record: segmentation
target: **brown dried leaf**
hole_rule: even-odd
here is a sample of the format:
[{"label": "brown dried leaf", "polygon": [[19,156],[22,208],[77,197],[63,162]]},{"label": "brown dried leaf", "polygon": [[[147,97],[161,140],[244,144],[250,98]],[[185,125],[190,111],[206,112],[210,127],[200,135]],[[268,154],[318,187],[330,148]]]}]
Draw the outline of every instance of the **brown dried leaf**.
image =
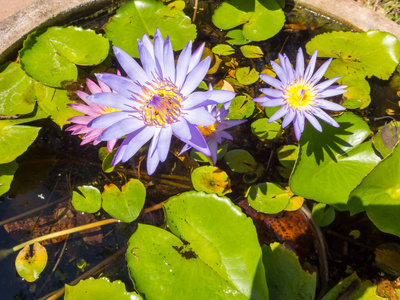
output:
[{"label": "brown dried leaf", "polygon": [[377,284],[377,288],[376,292],[378,296],[391,300],[398,300],[399,298],[396,294],[396,292],[394,286],[392,282],[388,280],[382,280]]}]

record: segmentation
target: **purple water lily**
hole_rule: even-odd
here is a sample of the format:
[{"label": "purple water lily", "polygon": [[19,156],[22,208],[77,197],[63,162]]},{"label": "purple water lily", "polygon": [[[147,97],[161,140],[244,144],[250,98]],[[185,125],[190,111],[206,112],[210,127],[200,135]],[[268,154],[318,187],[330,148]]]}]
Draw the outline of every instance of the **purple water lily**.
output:
[{"label": "purple water lily", "polygon": [[[227,129],[243,123],[248,120],[241,120],[233,119],[225,120],[229,112],[228,110],[231,103],[231,100],[219,108],[217,104],[211,104],[206,107],[207,111],[215,118],[214,124],[207,126],[198,126],[201,132],[205,138],[211,152],[211,156],[213,164],[215,165],[217,161],[218,144],[222,143],[222,137],[233,141],[233,137],[225,131]],[[192,148],[188,143],[183,148],[181,152],[182,153]],[[211,85],[208,90],[212,90]]]},{"label": "purple water lily", "polygon": [[153,44],[147,34],[143,35],[142,41],[138,40],[138,49],[142,67],[129,55],[118,47],[114,47],[114,52],[121,66],[130,78],[104,73],[95,75],[118,93],[100,93],[89,96],[89,100],[101,105],[112,107],[119,110],[96,118],[90,122],[89,127],[105,130],[99,135],[98,140],[107,141],[126,136],[120,146],[113,160],[112,165],[129,160],[144,144],[151,140],[147,157],[147,171],[150,175],[155,171],[159,163],[166,160],[169,150],[172,134],[208,157],[212,154],[198,126],[208,126],[215,123],[215,119],[211,113],[204,108],[209,104],[224,103],[233,99],[235,93],[227,91],[194,91],[206,75],[210,65],[210,57],[201,60],[204,44],[192,53],[192,42],[188,43],[182,51],[175,66],[173,49],[168,36],[164,40],[159,30],[155,31]]},{"label": "purple water lily", "polygon": [[[98,140],[99,135],[102,133],[103,129],[97,129],[88,127],[87,124],[97,117],[104,114],[115,111],[117,110],[110,107],[103,106],[95,103],[86,98],[90,95],[85,92],[77,90],[76,93],[86,104],[78,104],[74,103],[68,104],[68,106],[87,115],[84,116],[76,116],[68,119],[68,121],[76,124],[67,128],[66,131],[72,131],[73,135],[83,134],[81,145],[91,142],[95,145],[99,144],[101,140]],[[113,92],[109,87],[99,80],[98,81],[98,85],[90,79],[87,79],[86,83],[89,90],[92,94],[100,93],[104,92],[109,93]],[[107,142],[107,148],[108,152],[111,152],[115,145],[118,139],[112,139]],[[118,70],[118,76],[120,73]]]},{"label": "purple water lily", "polygon": [[335,127],[339,127],[338,123],[326,113],[323,109],[334,111],[346,110],[343,106],[333,102],[322,99],[346,93],[346,86],[340,85],[332,85],[339,77],[335,77],[318,84],[327,70],[332,58],[327,61],[313,74],[315,68],[317,56],[317,49],[313,54],[306,69],[304,65],[304,57],[301,47],[298,51],[296,62],[296,67],[294,70],[287,56],[279,54],[280,65],[272,61],[271,64],[279,80],[268,75],[260,74],[260,78],[274,88],[263,88],[259,90],[266,95],[252,99],[256,102],[261,102],[261,106],[271,107],[282,106],[269,120],[270,123],[285,116],[282,123],[283,128],[287,126],[293,121],[295,136],[299,141],[304,128],[306,118],[316,130],[321,131],[323,130],[316,117]]}]

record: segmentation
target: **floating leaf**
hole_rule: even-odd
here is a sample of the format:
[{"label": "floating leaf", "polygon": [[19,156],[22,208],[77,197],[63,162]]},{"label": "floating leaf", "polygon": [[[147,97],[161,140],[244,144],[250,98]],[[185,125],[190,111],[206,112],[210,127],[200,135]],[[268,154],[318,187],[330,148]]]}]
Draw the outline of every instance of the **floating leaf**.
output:
[{"label": "floating leaf", "polygon": [[349,79],[345,78],[345,80],[339,79],[337,83],[347,85],[347,92],[343,94],[346,99],[342,104],[345,108],[354,109],[358,108],[362,109],[368,107],[371,101],[370,92],[370,88],[369,84],[366,80],[362,79]]},{"label": "floating leaf", "polygon": [[85,300],[100,299],[141,300],[142,298],[137,293],[133,292],[127,292],[126,288],[124,283],[118,280],[111,283],[108,278],[102,277],[98,279],[91,278],[84,280],[79,281],[75,286],[65,285],[65,300],[72,300],[76,299]]},{"label": "floating leaf", "polygon": [[233,45],[242,45],[250,43],[251,41],[244,38],[243,33],[244,32],[240,29],[230,30],[226,35],[226,38],[230,38],[226,40],[228,41],[227,42]]},{"label": "floating leaf", "polygon": [[106,37],[110,39],[114,45],[122,49],[134,57],[138,57],[137,38],[142,39],[143,34],[147,34],[149,37],[153,37],[156,29],[160,30],[164,38],[168,35],[171,41],[174,50],[181,50],[191,40],[196,39],[196,26],[192,24],[189,17],[179,10],[172,9],[166,5],[159,1],[153,0],[136,0],[127,3],[118,10],[106,27]]},{"label": "floating leaf", "polygon": [[160,299],[160,294],[166,299],[234,299],[263,299],[268,300],[268,292],[262,260],[262,255],[255,228],[251,219],[246,217],[229,199],[211,194],[192,192],[187,192],[177,196],[172,197],[164,204],[167,223],[171,232],[152,226],[139,224],[137,231],[130,238],[126,256],[130,273],[139,292],[145,294],[147,300]]},{"label": "floating leaf", "polygon": [[20,155],[26,151],[29,146],[33,143],[39,133],[40,127],[35,127],[24,125],[10,125],[9,126],[10,122],[6,120],[1,120],[0,123],[0,164],[7,163],[13,161]]},{"label": "floating leaf", "polygon": [[32,256],[31,254],[29,245],[25,246],[18,254],[16,258],[15,265],[17,271],[19,275],[27,281],[30,282],[37,280],[40,274],[46,266],[48,258],[46,249],[36,241],[33,245]]},{"label": "floating leaf", "polygon": [[243,34],[244,38],[253,41],[261,41],[272,37],[278,33],[284,25],[285,20],[285,16],[279,4],[274,0],[255,0],[251,1],[232,0],[222,3],[215,11],[212,17],[213,23],[219,28],[224,30],[231,29],[240,25],[244,24],[243,29]]},{"label": "floating leaf", "polygon": [[248,97],[241,95],[242,96],[238,96],[233,99],[231,104],[229,107],[229,113],[227,117],[229,119],[243,119],[249,117],[253,114],[255,107],[255,103]]},{"label": "floating leaf", "polygon": [[175,1],[168,3],[168,5],[171,9],[176,10],[183,11],[185,7],[185,1],[181,0],[176,0],[178,1]]},{"label": "floating leaf", "polygon": [[372,140],[375,147],[380,153],[382,157],[386,157],[393,149],[396,143],[398,142],[399,138],[398,132],[400,128],[400,123],[398,122],[392,122],[384,125],[381,130],[380,130],[374,135]]},{"label": "floating leaf", "polygon": [[230,55],[235,53],[235,49],[228,45],[222,44],[218,44],[212,48],[212,52],[219,55]]},{"label": "floating leaf", "polygon": [[143,184],[137,179],[130,179],[122,188],[121,190],[113,184],[107,185],[104,187],[104,191],[102,195],[103,200],[102,205],[103,209],[112,216],[123,221],[128,223],[134,221],[139,215],[143,207],[145,200],[146,194],[146,190]]},{"label": "floating leaf", "polygon": [[268,245],[263,245],[263,259],[266,271],[267,282],[270,293],[270,298],[278,300],[295,299],[314,299],[316,290],[316,272],[310,273],[307,271],[303,270],[294,252],[286,248],[282,245],[276,242]]},{"label": "floating leaf", "polygon": [[[333,117],[339,124],[339,128],[333,127],[321,121],[322,128],[322,132],[318,132],[308,123],[300,141],[300,145],[299,156],[290,180],[290,188],[292,192],[303,197],[332,205],[340,209],[346,209],[349,195],[351,191],[362,179],[380,160],[380,158],[373,148],[371,141],[362,143],[364,139],[368,137],[371,132],[367,123],[352,113],[347,112]],[[304,179],[307,179],[307,184],[304,184]]]},{"label": "floating leaf", "polygon": [[0,196],[7,192],[10,189],[11,183],[14,177],[14,175],[18,167],[18,164],[14,161],[4,164],[0,164]]},{"label": "floating leaf", "polygon": [[232,192],[231,187],[230,181],[228,175],[222,170],[217,167],[211,166],[204,166],[195,169],[192,173],[191,178],[193,186],[197,191],[203,191],[207,193],[214,193],[220,196],[222,196],[228,193]]},{"label": "floating leaf", "polygon": [[249,58],[259,58],[263,56],[264,54],[260,47],[259,46],[248,45],[240,47],[240,49],[244,57]]},{"label": "floating leaf", "polygon": [[276,121],[269,123],[267,118],[261,118],[254,121],[251,125],[251,129],[254,135],[258,137],[263,140],[271,140],[275,138],[281,128],[281,125],[277,122]]},{"label": "floating leaf", "polygon": [[78,189],[82,194],[82,195],[74,190],[71,202],[73,206],[76,210],[88,213],[94,213],[98,211],[101,207],[101,194],[99,190],[95,187],[91,186],[82,186],[78,187]]},{"label": "floating leaf", "polygon": [[256,170],[257,164],[253,157],[248,151],[241,149],[238,149],[227,152],[225,156],[225,161],[232,171],[239,173],[244,173],[253,172]]},{"label": "floating leaf", "polygon": [[248,196],[248,201],[251,207],[261,212],[271,214],[275,214],[280,212],[284,210],[288,204],[291,196],[288,191],[284,189],[277,184],[268,182],[265,182],[251,187],[250,192]]},{"label": "floating leaf", "polygon": [[0,115],[8,115],[27,114],[32,112],[36,101],[40,98],[41,94],[40,85],[26,75],[24,71],[21,69],[19,64],[12,62],[0,67],[1,69],[5,68],[0,74]]},{"label": "floating leaf", "polygon": [[288,203],[284,210],[287,211],[295,211],[299,209],[300,209],[304,202],[304,198],[300,196],[295,196],[290,198]]},{"label": "floating leaf", "polygon": [[38,81],[51,86],[58,87],[62,87],[64,82],[76,80],[78,73],[76,65],[95,65],[99,64],[108,56],[109,48],[109,43],[107,39],[91,30],[83,30],[82,28],[70,26],[65,28],[59,27],[52,27],[32,33],[28,37],[24,42],[23,49],[19,52],[22,69],[30,76]]},{"label": "floating leaf", "polygon": [[283,145],[277,149],[277,153],[279,162],[286,168],[290,169],[294,169],[293,168],[298,157],[299,147],[295,145]]},{"label": "floating leaf", "polygon": [[259,78],[259,74],[255,69],[251,69],[250,71],[250,67],[243,67],[237,69],[235,75],[237,79],[241,84],[245,85],[249,85],[255,83]]},{"label": "floating leaf", "polygon": [[112,149],[114,150],[110,153],[108,152],[107,147],[103,147],[99,149],[99,159],[102,160],[102,170],[106,173],[114,172],[113,171],[115,167],[116,166],[112,166],[112,161],[118,149],[118,148]]},{"label": "floating leaf", "polygon": [[348,205],[350,212],[353,214],[366,210],[368,216],[371,220],[381,231],[400,236],[400,224],[397,219],[400,213],[400,145],[398,143],[393,152],[389,155],[376,166],[361,182],[350,194]]},{"label": "floating leaf", "polygon": [[313,207],[312,212],[312,216],[315,223],[319,226],[324,227],[322,226],[327,226],[333,222],[335,217],[335,212],[334,208],[323,203],[318,203]]}]

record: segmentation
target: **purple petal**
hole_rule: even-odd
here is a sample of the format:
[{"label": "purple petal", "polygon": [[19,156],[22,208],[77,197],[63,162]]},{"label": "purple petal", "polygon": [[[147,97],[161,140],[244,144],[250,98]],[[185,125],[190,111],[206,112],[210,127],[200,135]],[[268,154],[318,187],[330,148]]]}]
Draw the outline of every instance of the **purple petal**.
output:
[{"label": "purple petal", "polygon": [[121,120],[112,125],[105,129],[99,137],[98,140],[103,141],[107,141],[119,138],[129,134],[145,126],[145,125],[142,121],[135,119],[131,118],[127,118],[122,120]]},{"label": "purple petal", "polygon": [[315,84],[319,82],[321,80],[329,66],[333,58],[331,58],[325,62],[324,63],[315,73],[311,79],[311,84]]},{"label": "purple petal", "polygon": [[88,99],[93,102],[99,105],[115,108],[115,109],[126,110],[132,109],[132,107],[136,107],[141,105],[137,101],[128,99],[116,93],[97,93],[99,94],[95,94],[88,96]]},{"label": "purple petal", "polygon": [[221,131],[220,133],[219,131],[219,135],[224,138],[229,140],[233,140],[233,137],[228,133],[224,131]]},{"label": "purple petal", "polygon": [[121,66],[130,78],[134,81],[138,81],[141,85],[145,84],[145,82],[149,80],[145,72],[141,66],[136,62],[137,61],[120,48],[114,46],[113,49],[114,49],[114,53],[117,59]]},{"label": "purple petal", "polygon": [[182,108],[185,109],[190,109],[194,108],[198,106],[204,106],[203,103],[203,101],[207,100],[211,96],[211,92],[208,92],[200,91],[198,92],[194,92],[187,96],[187,97],[182,103]]},{"label": "purple petal", "polygon": [[315,129],[321,132],[322,132],[322,128],[320,124],[316,118],[311,114],[307,112],[304,112],[305,116],[307,119],[312,125]]},{"label": "purple petal", "polygon": [[115,139],[107,141],[107,150],[110,154],[111,153],[116,144],[118,140],[119,139]]},{"label": "purple petal", "polygon": [[[112,91],[107,85],[102,82],[103,81],[98,80],[98,83],[103,93],[104,92],[112,92]],[[119,75],[117,74],[119,76],[120,76],[120,72]]]},{"label": "purple petal", "polygon": [[138,40],[138,47],[140,59],[148,78],[151,79],[158,77],[159,73],[160,73],[156,66],[155,60],[154,59],[154,55],[151,55],[151,54],[145,46],[145,45],[141,43]]},{"label": "purple petal", "polygon": [[[153,156],[155,151],[157,150],[158,141],[159,139],[159,135],[161,131],[161,127],[155,127],[153,137],[151,142],[150,145],[148,152],[148,156]],[[158,158],[158,155],[157,156]]]},{"label": "purple petal", "polygon": [[119,111],[115,111],[117,112],[112,112],[101,115],[90,122],[89,121],[88,127],[93,128],[101,129],[106,128],[123,119],[131,117],[129,112]]},{"label": "purple petal", "polygon": [[179,56],[176,67],[175,85],[180,89],[182,85],[185,80],[187,74],[190,61],[191,57],[192,42],[190,41],[189,41],[184,48]]},{"label": "purple petal", "polygon": [[132,81],[131,79],[113,74],[107,73],[100,73],[95,74],[98,79],[102,81],[119,94],[127,98],[132,98],[132,94],[133,92],[140,93],[142,92],[141,88]]},{"label": "purple petal", "polygon": [[322,98],[330,97],[340,95],[346,92],[347,91],[343,89],[342,86],[332,86],[328,88],[327,88],[322,91],[318,93],[318,96]]},{"label": "purple petal", "polygon": [[162,37],[161,33],[158,28],[157,28],[155,32],[154,41],[153,40],[154,48],[154,54],[156,63],[159,69],[160,68],[162,72],[162,74],[160,75],[164,76],[164,71],[165,73],[164,66],[164,58],[163,47],[164,41]]},{"label": "purple petal", "polygon": [[163,50],[164,56],[163,55],[164,67],[164,74],[165,78],[168,78],[171,82],[175,82],[175,68],[174,55],[171,43],[168,36],[166,36],[166,38],[164,42]]},{"label": "purple petal", "polygon": [[261,104],[262,106],[267,107],[273,107],[280,106],[284,105],[285,101],[286,100],[280,99],[268,99],[267,101]]},{"label": "purple petal", "polygon": [[99,85],[98,86],[95,82],[88,78],[86,81],[87,86],[89,90],[92,93],[90,94],[101,93],[102,91]]},{"label": "purple petal", "polygon": [[340,127],[340,125],[331,117],[325,112],[322,110],[318,108],[314,108],[313,111],[314,115],[321,119],[327,123],[334,127]]},{"label": "purple petal", "polygon": [[233,99],[236,95],[235,93],[231,91],[221,90],[213,90],[212,92],[211,90],[211,95],[209,99],[210,100],[214,101],[216,103],[224,103]]},{"label": "purple petal", "polygon": [[146,126],[142,128],[129,135],[129,136],[133,135],[127,146],[122,158],[122,161],[125,162],[135,155],[138,150],[153,137],[155,129],[154,127]]},{"label": "purple petal", "polygon": [[288,80],[288,82],[293,82],[295,78],[295,73],[292,66],[291,67],[290,61],[286,55],[285,53],[283,56],[283,61],[282,68],[284,71]]},{"label": "purple petal", "polygon": [[292,122],[296,115],[296,113],[293,109],[289,109],[283,121],[282,122],[282,128],[284,128],[290,124]]},{"label": "purple petal", "polygon": [[271,97],[278,98],[282,98],[283,96],[283,92],[280,90],[269,88],[261,88],[260,91],[266,95]]},{"label": "purple petal", "polygon": [[89,116],[74,116],[76,117],[72,117],[67,120],[70,122],[71,122],[79,124],[85,124],[85,125],[89,123],[89,122],[93,120],[93,117]]},{"label": "purple petal", "polygon": [[95,108],[87,105],[74,103],[72,103],[67,104],[67,105],[75,110],[93,117],[97,117],[100,113],[99,110],[101,111],[101,109],[98,109]]},{"label": "purple petal", "polygon": [[338,76],[322,82],[315,86],[315,90],[317,91],[321,91],[332,85],[337,80],[342,77]]},{"label": "purple petal", "polygon": [[216,140],[212,138],[208,141],[208,146],[210,150],[211,154],[211,157],[214,165],[216,164],[217,160],[218,145]]},{"label": "purple petal", "polygon": [[315,66],[317,57],[317,54],[318,50],[315,50],[315,51],[312,56],[307,67],[305,71],[304,78],[305,81],[307,82],[311,77],[314,71]]},{"label": "purple petal", "polygon": [[162,128],[162,129],[159,136],[158,147],[158,151],[159,159],[162,163],[163,162],[165,161],[167,157],[169,152],[172,135],[172,130],[171,126],[167,126],[169,127]]},{"label": "purple petal", "polygon": [[158,149],[156,149],[153,154],[154,155],[148,155],[147,158],[147,171],[148,175],[152,175],[155,171],[156,170],[160,160],[159,159]]},{"label": "purple petal", "polygon": [[275,78],[271,76],[264,74],[259,74],[259,77],[265,82],[271,86],[277,89],[282,89],[282,82]]},{"label": "purple petal", "polygon": [[246,122],[248,120],[240,120],[233,119],[229,120],[225,120],[220,123],[221,125],[225,125],[225,128],[223,129],[226,129],[242,124]]},{"label": "purple petal", "polygon": [[214,124],[216,120],[207,110],[202,107],[199,108],[185,111],[185,113],[184,118],[189,122],[194,125],[207,126]]},{"label": "purple petal", "polygon": [[141,42],[146,49],[152,58],[154,62],[155,59],[154,58],[154,52],[153,45],[150,39],[147,34],[143,34]]},{"label": "purple petal", "polygon": [[180,92],[181,92],[183,96],[189,95],[194,90],[196,89],[207,73],[211,62],[211,60],[209,56],[207,56],[207,57],[194,67],[192,71],[189,72],[183,84]]},{"label": "purple petal", "polygon": [[184,142],[188,144],[206,156],[211,156],[211,153],[207,143],[205,140],[198,127],[195,125],[188,124],[190,130],[191,138],[187,140],[181,140]]},{"label": "purple petal", "polygon": [[191,137],[189,126],[186,120],[181,116],[178,120],[179,121],[171,124],[172,129],[172,133],[180,139],[183,140],[189,140]]},{"label": "purple petal", "polygon": [[303,48],[299,48],[297,55],[296,62],[296,77],[302,77],[304,74],[304,55],[302,49]]},{"label": "purple petal", "polygon": [[202,43],[193,53],[191,56],[190,63],[189,62],[188,72],[189,72],[199,63],[202,56],[205,45],[205,43]]},{"label": "purple petal", "polygon": [[334,111],[339,111],[346,110],[346,108],[336,103],[330,101],[324,100],[317,100],[318,107],[329,110]]},{"label": "purple petal", "polygon": [[288,111],[288,110],[287,106],[283,106],[269,118],[268,122],[270,123],[275,121],[279,119],[285,115]]},{"label": "purple petal", "polygon": [[181,154],[191,149],[193,147],[189,146],[191,145],[185,144],[183,148],[181,150],[178,155],[180,156]]},{"label": "purple petal", "polygon": [[[296,138],[299,141],[304,128],[304,117],[297,115],[293,121],[293,125]],[[303,127],[301,127],[301,123],[302,125],[303,123]],[[300,120],[302,120],[302,123],[301,122]]]},{"label": "purple petal", "polygon": [[288,78],[281,66],[273,61],[271,61],[271,65],[275,72],[284,86],[285,85],[288,83]]}]

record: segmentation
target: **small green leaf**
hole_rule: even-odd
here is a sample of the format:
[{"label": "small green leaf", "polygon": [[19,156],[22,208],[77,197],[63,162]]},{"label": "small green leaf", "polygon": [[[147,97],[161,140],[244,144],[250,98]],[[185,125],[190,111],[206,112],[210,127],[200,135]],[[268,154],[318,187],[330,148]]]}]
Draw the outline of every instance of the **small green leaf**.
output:
[{"label": "small green leaf", "polygon": [[0,164],[0,196],[7,192],[10,188],[15,172],[17,171],[18,165],[15,161],[13,161],[8,163],[2,164]]},{"label": "small green leaf", "polygon": [[238,96],[233,99],[231,104],[229,107],[229,113],[227,117],[229,119],[242,119],[250,117],[253,113],[255,108],[255,102],[253,101],[248,97],[241,95],[242,96]]},{"label": "small green leaf", "polygon": [[138,57],[137,39],[142,39],[143,34],[146,34],[153,39],[156,28],[160,30],[164,38],[168,35],[173,46],[174,50],[181,50],[191,40],[196,39],[196,26],[192,24],[190,18],[180,10],[172,9],[160,1],[152,0],[135,0],[127,3],[117,10],[116,14],[112,17],[111,21],[107,25],[105,30],[107,38],[111,40],[114,46],[121,48],[132,56]]},{"label": "small green leaf", "polygon": [[78,73],[76,65],[95,65],[99,64],[108,56],[109,48],[109,43],[107,39],[97,34],[92,30],[83,30],[82,28],[70,26],[65,28],[59,27],[52,27],[32,33],[28,37],[24,42],[23,49],[19,52],[22,69],[30,76],[38,81],[51,86],[58,87],[62,87],[64,81],[76,81]]},{"label": "small green leaf", "polygon": [[250,85],[258,81],[259,77],[259,73],[254,69],[251,69],[250,71],[250,67],[242,67],[237,69],[235,74],[236,78],[241,84],[246,85]]},{"label": "small green leaf", "polygon": [[334,208],[323,203],[318,203],[313,207],[312,212],[312,216],[315,223],[320,227],[327,226],[333,222],[335,217],[335,212]]},{"label": "small green leaf", "polygon": [[215,193],[220,196],[222,196],[232,191],[230,181],[228,175],[222,170],[217,167],[211,166],[203,166],[198,168],[197,168],[192,172],[191,179],[195,190],[199,191],[203,191],[207,193]]},{"label": "small green leaf", "polygon": [[78,187],[78,189],[82,194],[82,195],[74,190],[71,203],[76,210],[88,213],[94,213],[98,211],[101,207],[101,195],[100,191],[96,188],[92,186],[82,186]]},{"label": "small green leaf", "polygon": [[244,57],[249,58],[259,58],[263,56],[264,54],[260,47],[259,46],[247,45],[245,46],[241,46],[240,49]]},{"label": "small green leaf", "polygon": [[0,123],[0,164],[8,163],[15,160],[19,156],[26,151],[28,147],[32,144],[38,135],[40,127],[35,127],[24,125],[10,125],[9,126],[10,122],[6,120],[1,120]]},{"label": "small green leaf", "polygon": [[251,129],[254,135],[258,137],[263,140],[271,140],[275,138],[281,127],[281,125],[277,122],[276,121],[269,123],[267,118],[260,118],[252,123],[251,125]]},{"label": "small green leaf", "polygon": [[299,147],[295,145],[285,145],[278,148],[277,153],[279,162],[286,168],[290,169],[294,169],[293,168],[298,157]]},{"label": "small green leaf", "polygon": [[316,272],[310,273],[302,268],[298,259],[295,253],[279,243],[276,242],[269,245],[263,245],[263,260],[266,271],[267,282],[270,293],[270,298],[278,300],[299,299],[314,299],[316,290]]},{"label": "small green leaf", "polygon": [[102,170],[106,173],[110,173],[114,171],[115,166],[112,166],[112,161],[118,149],[118,148],[113,149],[111,153],[108,152],[107,147],[101,147],[99,150],[99,158],[102,162]]},{"label": "small green leaf", "polygon": [[33,246],[32,255],[31,253],[29,245],[25,246],[18,254],[16,258],[15,265],[17,271],[20,276],[29,282],[33,282],[38,279],[39,275],[44,269],[46,267],[48,258],[46,249],[42,245],[37,242],[35,242]]},{"label": "small green leaf", "polygon": [[133,292],[127,292],[126,288],[124,283],[118,280],[111,283],[108,278],[102,277],[98,279],[91,278],[84,280],[79,281],[79,283],[73,286],[66,284],[65,287],[65,300],[73,300],[78,299],[83,300],[106,299],[133,300],[141,300],[142,298],[137,293]]},{"label": "small green leaf", "polygon": [[237,29],[229,31],[226,35],[227,41],[227,42],[233,45],[242,45],[247,44],[251,42],[250,40],[246,40],[243,35],[243,31],[240,29]]},{"label": "small green leaf", "polygon": [[219,55],[230,55],[235,53],[235,49],[228,45],[222,44],[218,44],[212,48],[212,52]]},{"label": "small green leaf", "polygon": [[238,150],[233,150],[226,153],[224,158],[227,164],[230,168],[233,171],[239,173],[244,173],[253,172],[257,169],[257,164],[253,157],[248,151],[241,149],[236,149]]},{"label": "small green leaf", "polygon": [[141,293],[145,294],[147,300],[160,299],[160,295],[165,299],[251,299],[268,300],[268,292],[262,260],[262,253],[259,245],[255,228],[251,219],[246,217],[229,199],[215,195],[196,192],[187,192],[170,198],[164,205],[165,215],[170,232],[153,226],[139,224],[138,228],[129,241],[126,256],[131,277],[135,283],[135,288]]},{"label": "small green leaf", "polygon": [[[193,148],[192,147],[190,154],[191,157],[195,160],[199,162],[208,163],[210,162],[208,158],[205,155],[198,151]],[[223,145],[219,145],[217,151],[217,160],[223,158],[227,151],[228,145],[226,144],[221,144]]]},{"label": "small green leaf", "polygon": [[130,179],[126,185],[122,186],[121,192],[118,187],[113,184],[107,185],[104,187],[104,191],[102,195],[103,200],[102,205],[103,209],[113,217],[121,220],[128,223],[134,221],[139,215],[143,207],[145,200],[146,194],[146,190],[143,184],[139,180],[135,179]]},{"label": "small green leaf", "polygon": [[347,92],[343,95],[347,99],[341,104],[345,107],[350,109],[354,109],[358,108],[362,109],[368,107],[371,101],[370,92],[370,87],[368,82],[364,79],[346,79],[345,80],[339,79],[338,83],[342,84],[347,85]]},{"label": "small green leaf", "polygon": [[[349,195],[351,191],[374,166],[380,161],[380,157],[376,152],[372,145],[371,141],[362,143],[371,133],[368,124],[359,117],[349,112],[333,117],[339,124],[339,128],[333,127],[321,121],[322,128],[322,132],[317,132],[309,123],[301,136],[300,144],[299,157],[297,161],[290,180],[290,188],[293,193],[301,196],[331,205],[339,209],[346,209]],[[308,184],[303,184],[306,177]]]},{"label": "small green leaf", "polygon": [[288,204],[291,197],[287,191],[278,185],[274,183],[267,182],[265,183],[261,183],[255,186],[251,186],[250,192],[248,196],[248,201],[251,207],[261,212],[271,214],[275,214],[280,212],[284,210]]}]

